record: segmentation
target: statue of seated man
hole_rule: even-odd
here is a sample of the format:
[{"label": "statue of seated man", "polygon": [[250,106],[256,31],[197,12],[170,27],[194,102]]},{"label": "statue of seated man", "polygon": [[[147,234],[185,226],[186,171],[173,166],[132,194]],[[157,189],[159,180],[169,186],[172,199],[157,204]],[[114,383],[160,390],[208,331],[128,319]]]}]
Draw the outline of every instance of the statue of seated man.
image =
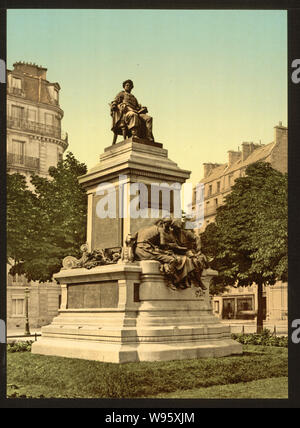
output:
[{"label": "statue of seated man", "polygon": [[151,141],[155,141],[152,132],[152,116],[147,115],[148,111],[146,107],[142,107],[138,102],[134,95],[130,94],[134,86],[132,80],[127,80],[123,82],[124,90],[118,93],[110,105],[111,105],[111,115],[113,119],[112,130],[115,135],[113,143],[114,145],[116,143],[117,135],[122,134],[125,140],[128,134],[127,130],[131,136],[136,136],[141,138],[145,138]]}]

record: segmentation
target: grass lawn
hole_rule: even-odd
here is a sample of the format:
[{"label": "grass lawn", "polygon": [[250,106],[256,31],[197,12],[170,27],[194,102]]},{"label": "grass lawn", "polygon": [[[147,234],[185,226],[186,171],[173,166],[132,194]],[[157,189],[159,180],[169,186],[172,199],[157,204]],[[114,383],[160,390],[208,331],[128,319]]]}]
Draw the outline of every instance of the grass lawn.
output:
[{"label": "grass lawn", "polygon": [[252,398],[261,399],[288,399],[288,377],[278,378],[264,379],[245,383],[241,383],[209,387],[205,388],[198,388],[184,391],[184,390],[172,392],[172,393],[159,394],[150,398],[164,398],[169,399],[173,398],[192,399],[198,398],[207,399],[254,399]]},{"label": "grass lawn", "polygon": [[220,358],[212,358],[193,360],[129,363],[120,365],[116,364],[65,358],[34,355],[28,352],[8,353],[7,363],[8,397],[59,398],[130,398],[163,397],[184,398],[182,394],[187,393],[194,394],[192,398],[216,398],[216,394],[228,394],[225,398],[244,398],[246,388],[252,398],[274,398],[273,394],[278,393],[278,398],[286,398],[286,390],[283,378],[287,378],[288,372],[288,350],[284,348],[266,347],[249,345],[244,347],[244,354]]}]

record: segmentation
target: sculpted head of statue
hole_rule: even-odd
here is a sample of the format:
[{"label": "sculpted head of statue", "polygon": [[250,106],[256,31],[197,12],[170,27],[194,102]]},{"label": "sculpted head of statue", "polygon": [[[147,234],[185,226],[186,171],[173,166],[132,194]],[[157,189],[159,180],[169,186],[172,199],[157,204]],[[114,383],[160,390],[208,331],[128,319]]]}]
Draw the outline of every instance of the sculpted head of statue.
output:
[{"label": "sculpted head of statue", "polygon": [[129,92],[134,88],[133,81],[129,79],[125,81],[124,81],[122,85],[126,92],[127,91]]},{"label": "sculpted head of statue", "polygon": [[171,226],[173,229],[178,230],[182,229],[183,228],[183,224],[182,220],[178,218],[174,218],[172,221]]}]

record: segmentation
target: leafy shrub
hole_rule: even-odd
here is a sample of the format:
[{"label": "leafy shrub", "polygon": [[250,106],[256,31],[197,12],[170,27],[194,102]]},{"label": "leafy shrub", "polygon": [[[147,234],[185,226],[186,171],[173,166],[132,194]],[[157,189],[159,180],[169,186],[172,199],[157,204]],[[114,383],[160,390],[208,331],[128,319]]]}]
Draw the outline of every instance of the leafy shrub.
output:
[{"label": "leafy shrub", "polygon": [[270,346],[281,347],[288,348],[288,337],[278,337],[271,333],[269,329],[264,329],[261,334],[232,334],[232,339],[233,339],[244,345],[253,345]]},{"label": "leafy shrub", "polygon": [[16,352],[31,352],[31,349],[33,341],[26,341],[24,342],[14,342],[7,344],[7,352],[15,353]]}]

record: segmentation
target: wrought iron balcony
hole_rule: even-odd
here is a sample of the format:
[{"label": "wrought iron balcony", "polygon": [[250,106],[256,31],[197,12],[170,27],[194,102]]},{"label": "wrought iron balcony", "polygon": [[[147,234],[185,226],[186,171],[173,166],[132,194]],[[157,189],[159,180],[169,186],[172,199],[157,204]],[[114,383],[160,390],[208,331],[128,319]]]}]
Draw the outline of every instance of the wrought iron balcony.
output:
[{"label": "wrought iron balcony", "polygon": [[40,166],[40,162],[39,158],[31,157],[23,155],[21,155],[13,153],[7,153],[7,162],[8,166],[19,166],[32,170],[38,170]]},{"label": "wrought iron balcony", "polygon": [[60,127],[55,126],[28,120],[11,116],[7,116],[7,126],[8,128],[24,130],[25,131],[30,132],[41,135],[48,136],[62,140],[68,143],[68,137],[67,133],[62,131]]}]

